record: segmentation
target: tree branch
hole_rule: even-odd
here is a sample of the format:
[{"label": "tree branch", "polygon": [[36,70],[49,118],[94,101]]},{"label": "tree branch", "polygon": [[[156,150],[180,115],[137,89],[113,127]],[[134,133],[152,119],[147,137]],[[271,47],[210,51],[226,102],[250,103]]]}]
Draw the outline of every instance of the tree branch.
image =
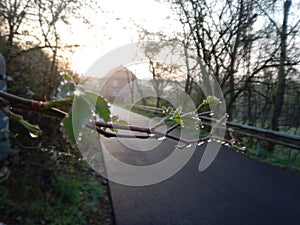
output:
[{"label": "tree branch", "polygon": [[[181,126],[179,125],[175,125],[163,132],[159,131],[154,128],[142,127],[131,125],[114,124],[109,121],[95,121],[96,130],[99,134],[109,138],[113,137],[122,138],[135,138],[139,139],[158,138],[164,137],[170,139],[183,143],[187,145],[195,143],[202,143],[211,139],[216,140],[223,141],[231,145],[231,141],[227,141],[222,138],[214,136],[211,134],[206,136],[193,139],[188,139],[177,136],[169,133],[173,130]],[[40,113],[62,118],[66,117],[68,114],[61,110],[54,107],[49,107],[57,104],[55,100],[48,102],[37,101],[17,96],[6,92],[0,91],[0,97],[4,98],[10,102],[12,106],[26,110],[36,111]],[[121,134],[113,132],[107,131],[102,128],[107,128],[127,131],[131,131],[145,134],[146,135],[128,134]],[[9,111],[9,110],[2,105],[2,110]],[[92,129],[94,128],[91,124],[86,125]],[[69,102],[66,101],[61,101],[65,104]],[[212,112],[206,112],[204,114],[210,113]],[[198,116],[203,114],[201,112]],[[37,104],[40,107],[36,107]],[[21,120],[22,119],[20,115]]]}]

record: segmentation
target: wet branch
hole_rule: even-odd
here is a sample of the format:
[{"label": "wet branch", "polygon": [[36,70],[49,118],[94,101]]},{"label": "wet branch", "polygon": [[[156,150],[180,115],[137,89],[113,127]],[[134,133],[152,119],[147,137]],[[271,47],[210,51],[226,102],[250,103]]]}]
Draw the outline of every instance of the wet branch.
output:
[{"label": "wet branch", "polygon": [[[224,141],[230,143],[230,141],[227,141],[221,138],[210,135],[204,137],[200,137],[195,139],[186,139],[169,133],[175,129],[180,127],[180,125],[176,124],[172,126],[163,132],[159,131],[154,128],[141,127],[132,125],[114,124],[110,122],[100,121],[96,121],[95,124],[97,133],[105,137],[110,138],[114,137],[121,138],[135,138],[139,139],[158,138],[164,137],[170,139],[180,142],[184,144],[202,143],[211,139],[219,141]],[[68,115],[68,113],[53,106],[62,106],[70,103],[73,98],[69,98],[60,100],[54,100],[46,102],[41,101],[37,101],[17,96],[6,92],[0,91],[0,98],[5,99],[5,100],[9,101],[10,106],[14,108],[18,108],[29,111],[36,111],[43,114],[49,115],[60,118],[63,118]],[[107,130],[107,128],[128,131],[130,131],[141,134],[122,134],[114,132]],[[1,104],[0,108],[7,113],[5,114],[11,115],[10,110],[2,104]],[[91,124],[87,126],[93,129],[93,126]],[[212,112],[205,112],[206,115]],[[2,103],[1,99],[0,102]]]}]

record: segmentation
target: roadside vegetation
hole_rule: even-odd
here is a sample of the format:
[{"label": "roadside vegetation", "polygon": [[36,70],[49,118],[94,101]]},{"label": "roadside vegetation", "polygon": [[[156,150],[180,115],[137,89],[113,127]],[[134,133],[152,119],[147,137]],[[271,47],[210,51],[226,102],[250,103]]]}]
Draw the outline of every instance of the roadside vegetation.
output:
[{"label": "roadside vegetation", "polygon": [[[63,225],[75,224],[82,225],[88,224],[109,225],[114,223],[107,181],[93,170],[83,159],[78,150],[71,147],[70,144],[63,139],[59,129],[59,121],[46,116],[39,118],[48,122],[41,124],[45,131],[41,137],[37,139],[33,139],[28,135],[28,131],[17,123],[12,122],[11,127],[11,131],[15,138],[11,137],[11,142],[13,151],[11,156],[5,160],[1,162],[1,172],[9,171],[9,176],[5,179],[2,177],[0,185],[0,222],[7,224],[20,224],[29,225],[40,224]],[[31,114],[30,119],[37,118],[38,114]]]}]

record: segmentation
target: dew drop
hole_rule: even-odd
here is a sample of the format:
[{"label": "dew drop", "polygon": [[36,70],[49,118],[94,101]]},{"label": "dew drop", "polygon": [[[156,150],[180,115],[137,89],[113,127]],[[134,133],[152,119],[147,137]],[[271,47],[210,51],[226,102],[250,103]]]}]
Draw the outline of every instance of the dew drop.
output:
[{"label": "dew drop", "polygon": [[204,141],[202,141],[198,143],[198,146],[200,146],[204,144]]},{"label": "dew drop", "polygon": [[74,95],[76,96],[80,96],[81,95],[81,91],[80,90],[76,90],[75,92],[74,90]]},{"label": "dew drop", "polygon": [[210,139],[206,142],[210,143],[212,140]]},{"label": "dew drop", "polygon": [[204,127],[204,125],[201,125],[201,129],[205,128]]},{"label": "dew drop", "polygon": [[33,138],[37,138],[38,136],[39,135],[29,132],[29,135]]},{"label": "dew drop", "polygon": [[214,114],[213,112],[208,115],[212,116],[214,115]]},{"label": "dew drop", "polygon": [[230,146],[229,143],[225,143],[225,146]]},{"label": "dew drop", "polygon": [[156,135],[154,134],[149,134],[150,137],[154,137]]},{"label": "dew drop", "polygon": [[246,150],[246,147],[242,147],[241,150],[244,151]]},{"label": "dew drop", "polygon": [[188,148],[189,148],[193,145],[191,144],[189,144],[185,147]]},{"label": "dew drop", "polygon": [[161,141],[166,139],[166,137],[164,136],[157,139],[157,140]]}]

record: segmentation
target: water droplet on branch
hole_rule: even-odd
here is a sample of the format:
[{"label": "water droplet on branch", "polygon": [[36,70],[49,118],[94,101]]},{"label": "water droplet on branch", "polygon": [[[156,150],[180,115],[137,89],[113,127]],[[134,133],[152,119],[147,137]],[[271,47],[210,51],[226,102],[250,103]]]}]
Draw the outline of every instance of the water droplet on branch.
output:
[{"label": "water droplet on branch", "polygon": [[29,132],[29,135],[33,138],[37,138],[39,136],[37,134]]},{"label": "water droplet on branch", "polygon": [[74,91],[74,95],[77,96],[79,96],[83,93],[79,90],[75,90],[77,91]]},{"label": "water droplet on branch", "polygon": [[164,136],[157,139],[157,140],[161,141],[166,139],[166,137]]},{"label": "water droplet on branch", "polygon": [[206,142],[202,141],[198,143],[198,146],[200,146],[204,144]]}]

